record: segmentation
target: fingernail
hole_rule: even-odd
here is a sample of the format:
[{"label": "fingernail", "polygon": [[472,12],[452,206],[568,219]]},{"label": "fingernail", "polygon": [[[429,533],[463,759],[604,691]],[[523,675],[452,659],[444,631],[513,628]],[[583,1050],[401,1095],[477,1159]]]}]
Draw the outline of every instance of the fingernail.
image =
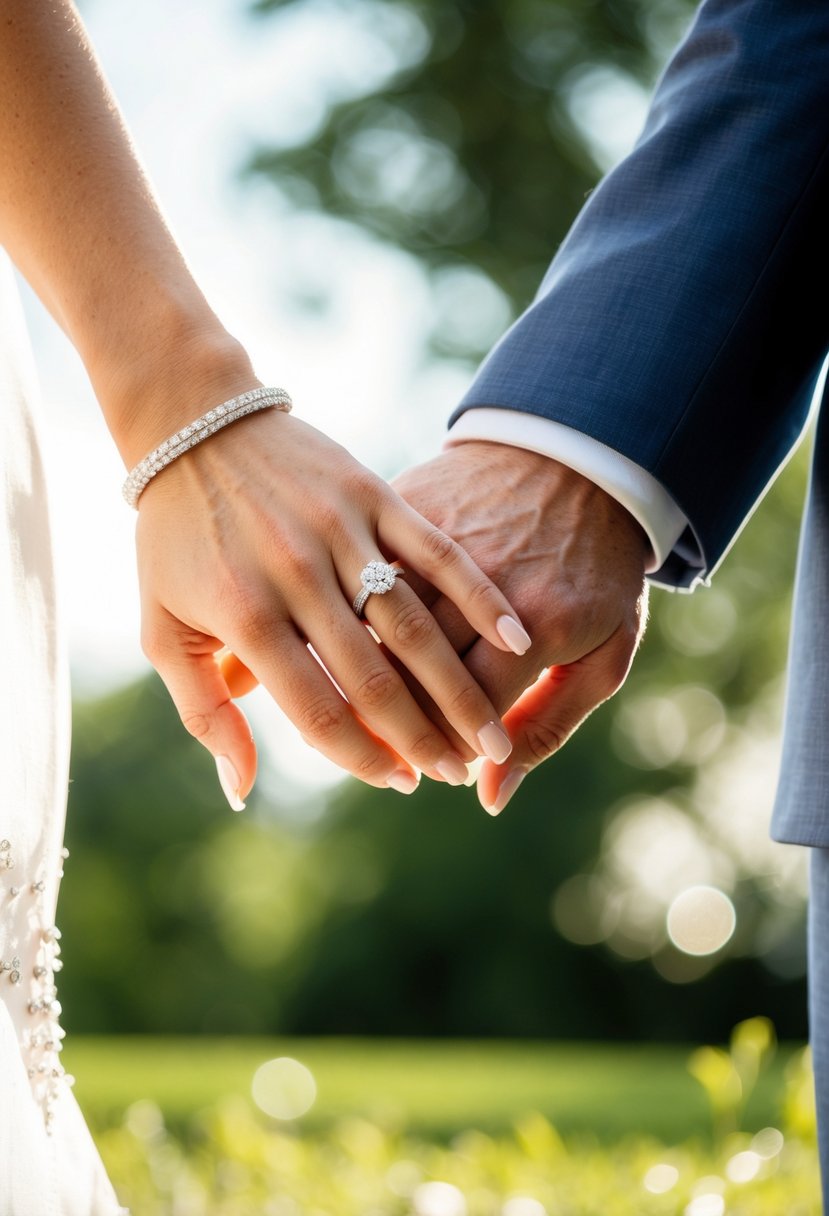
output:
[{"label": "fingernail", "polygon": [[468,770],[461,758],[452,752],[447,752],[435,766],[435,769],[446,782],[454,787],[464,784],[468,778]]},{"label": "fingernail", "polygon": [[232,810],[240,811],[245,809],[245,805],[240,796],[241,781],[238,772],[229,757],[225,755],[219,755],[215,759],[219,782],[223,791]]},{"label": "fingernail", "polygon": [[386,778],[387,786],[402,794],[411,795],[418,787],[419,781],[411,772],[404,770],[396,770]]},{"label": "fingernail", "polygon": [[467,766],[468,772],[468,776],[464,784],[470,787],[475,785],[479,774],[485,762],[484,757],[477,756]]},{"label": "fingernail", "polygon": [[495,721],[487,723],[479,732],[477,736],[481,750],[487,758],[498,764],[503,763],[512,752],[512,745],[506,733]]},{"label": "fingernail", "polygon": [[493,817],[501,813],[522,783],[528,772],[527,768],[517,767],[508,773],[499,787],[494,804],[490,805],[484,805],[484,809]]},{"label": "fingernail", "polygon": [[528,633],[515,618],[505,614],[499,617],[496,622],[496,628],[499,635],[508,647],[517,655],[523,655],[530,648],[532,641]]}]

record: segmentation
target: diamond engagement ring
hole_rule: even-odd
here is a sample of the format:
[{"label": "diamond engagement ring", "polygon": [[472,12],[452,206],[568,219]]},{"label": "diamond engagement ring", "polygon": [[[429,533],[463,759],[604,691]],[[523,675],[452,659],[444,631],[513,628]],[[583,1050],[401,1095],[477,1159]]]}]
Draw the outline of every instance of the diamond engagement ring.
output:
[{"label": "diamond engagement ring", "polygon": [[405,572],[399,565],[391,564],[376,560],[372,560],[365,566],[360,575],[362,587],[353,602],[353,609],[358,617],[362,617],[366,603],[371,594],[384,595],[393,588],[397,577],[404,576]]}]

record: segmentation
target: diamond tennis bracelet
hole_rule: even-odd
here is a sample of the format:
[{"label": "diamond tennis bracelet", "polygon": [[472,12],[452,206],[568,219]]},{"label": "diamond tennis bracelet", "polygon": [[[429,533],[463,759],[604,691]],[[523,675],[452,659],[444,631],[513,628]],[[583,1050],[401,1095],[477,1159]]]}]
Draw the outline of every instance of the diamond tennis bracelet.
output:
[{"label": "diamond tennis bracelet", "polygon": [[261,387],[248,391],[213,408],[164,441],[133,468],[126,479],[122,488],[123,497],[130,506],[137,509],[139,497],[150,481],[160,472],[185,452],[216,432],[246,415],[269,408],[275,408],[284,412],[291,412],[292,404],[290,396],[283,388]]}]

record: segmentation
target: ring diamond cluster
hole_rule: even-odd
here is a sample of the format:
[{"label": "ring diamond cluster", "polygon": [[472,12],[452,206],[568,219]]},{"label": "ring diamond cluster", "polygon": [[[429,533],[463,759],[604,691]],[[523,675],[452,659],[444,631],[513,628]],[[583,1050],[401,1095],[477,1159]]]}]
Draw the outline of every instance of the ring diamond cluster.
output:
[{"label": "ring diamond cluster", "polygon": [[360,576],[362,587],[360,591],[353,601],[353,611],[361,618],[366,602],[371,594],[385,594],[394,587],[397,578],[405,573],[400,567],[377,560],[371,560],[362,570]]}]

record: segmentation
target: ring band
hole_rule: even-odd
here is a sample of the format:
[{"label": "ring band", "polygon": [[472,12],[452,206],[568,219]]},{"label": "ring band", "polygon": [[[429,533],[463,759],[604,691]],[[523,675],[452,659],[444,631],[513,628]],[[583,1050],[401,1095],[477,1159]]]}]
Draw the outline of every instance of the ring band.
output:
[{"label": "ring band", "polygon": [[372,594],[384,595],[393,588],[397,577],[405,576],[405,571],[397,564],[390,564],[376,560],[371,560],[362,570],[360,576],[362,587],[353,602],[353,610],[359,619],[363,616],[365,605]]}]

